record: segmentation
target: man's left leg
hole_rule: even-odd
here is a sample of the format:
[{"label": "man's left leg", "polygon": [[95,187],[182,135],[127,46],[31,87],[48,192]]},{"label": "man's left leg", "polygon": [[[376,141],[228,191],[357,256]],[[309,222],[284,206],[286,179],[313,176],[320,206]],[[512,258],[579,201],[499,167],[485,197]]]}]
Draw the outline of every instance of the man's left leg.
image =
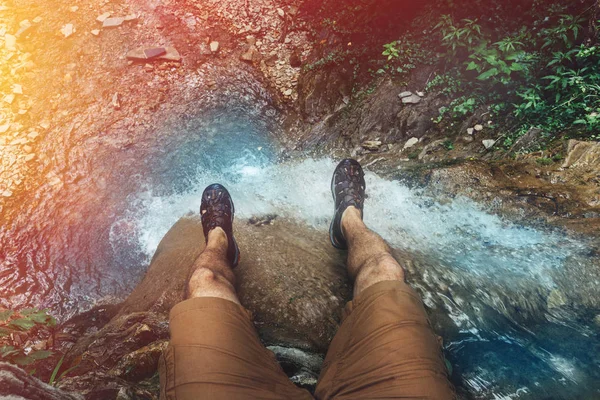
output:
[{"label": "man's left leg", "polygon": [[309,393],[294,386],[289,380],[277,362],[274,355],[262,345],[253,324],[250,313],[241,306],[234,288],[235,277],[231,267],[237,263],[237,246],[232,236],[233,205],[227,191],[219,185],[210,185],[203,196],[202,216],[207,242],[206,248],[196,261],[188,283],[187,299],[173,308],[170,314],[171,341],[160,360],[161,399],[249,399],[253,398],[270,399],[312,399]]}]

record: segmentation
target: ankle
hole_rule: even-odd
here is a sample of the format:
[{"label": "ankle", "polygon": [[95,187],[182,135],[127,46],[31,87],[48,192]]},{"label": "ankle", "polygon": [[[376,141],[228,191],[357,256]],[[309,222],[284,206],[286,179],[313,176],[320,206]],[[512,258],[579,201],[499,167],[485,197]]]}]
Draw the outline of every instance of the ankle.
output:
[{"label": "ankle", "polygon": [[221,227],[217,227],[209,231],[207,241],[207,248],[215,249],[218,248],[224,249],[225,253],[228,247],[228,239],[227,235]]},{"label": "ankle", "polygon": [[362,212],[354,206],[348,206],[344,211],[341,218],[340,223],[343,236],[348,241],[353,232],[362,227],[365,227],[364,223],[362,220]]}]

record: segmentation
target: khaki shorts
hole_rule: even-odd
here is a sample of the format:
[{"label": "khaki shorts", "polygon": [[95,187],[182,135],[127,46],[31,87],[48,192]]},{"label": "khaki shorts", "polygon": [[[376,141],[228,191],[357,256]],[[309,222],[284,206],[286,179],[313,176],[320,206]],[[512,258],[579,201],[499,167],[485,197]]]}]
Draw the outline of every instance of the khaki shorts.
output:
[{"label": "khaki shorts", "polygon": [[[345,308],[343,322],[329,348],[315,393],[316,399],[369,399],[400,398],[445,400],[454,398],[453,388],[448,380],[438,337],[432,331],[420,298],[407,284],[397,281],[385,281],[369,287]],[[249,312],[233,302],[216,298],[196,298],[182,302],[173,308],[170,315],[171,343],[160,360],[161,399],[191,400],[196,399],[312,399],[311,394],[291,383],[277,362],[274,355],[261,344]]]}]

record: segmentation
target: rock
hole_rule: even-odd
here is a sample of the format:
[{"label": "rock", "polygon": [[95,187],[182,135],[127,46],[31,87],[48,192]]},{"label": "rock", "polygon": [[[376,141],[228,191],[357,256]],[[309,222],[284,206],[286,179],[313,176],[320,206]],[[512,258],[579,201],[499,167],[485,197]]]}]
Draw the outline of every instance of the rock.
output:
[{"label": "rock", "polygon": [[468,127],[467,132],[469,135],[473,135],[475,130],[473,129],[475,128],[469,128]]},{"label": "rock", "polygon": [[28,162],[33,160],[36,156],[36,154],[34,153],[32,153],[25,156],[25,161]]},{"label": "rock", "polygon": [[418,95],[411,94],[410,96],[401,98],[403,104],[417,104],[421,102],[421,97],[417,96]]},{"label": "rock", "polygon": [[292,89],[288,89],[284,91],[284,95],[287,96],[291,96],[293,92],[293,90]]},{"label": "rock", "polygon": [[101,23],[103,23],[106,19],[110,17],[111,13],[109,12],[105,12],[97,17],[96,20]]},{"label": "rock", "polygon": [[251,45],[256,45],[257,43],[256,37],[252,35],[248,35],[247,37],[246,35],[246,41],[248,45],[253,46]]},{"label": "rock", "polygon": [[103,21],[103,23],[102,28],[112,28],[121,26],[125,21],[125,17],[111,17],[113,18],[108,18]]},{"label": "rock", "polygon": [[13,94],[9,94],[5,96],[3,100],[5,100],[3,101],[9,104],[12,104],[15,98],[15,95]]},{"label": "rock", "polygon": [[531,128],[524,135],[517,139],[513,145],[510,149],[508,153],[510,154],[538,150],[543,143],[543,131],[538,128]]},{"label": "rock", "polygon": [[5,34],[4,37],[5,42],[5,46],[6,50],[11,51],[16,51],[16,40],[17,40],[16,36],[14,36],[10,34]]},{"label": "rock", "polygon": [[420,91],[417,91],[416,94],[420,97],[424,97],[425,95],[425,93]]},{"label": "rock", "polygon": [[280,17],[283,18],[285,17],[285,13],[283,9],[279,8],[277,8],[277,12]]},{"label": "rock", "polygon": [[138,16],[131,14],[130,15],[126,15],[124,18],[125,21],[127,22],[134,21],[138,19]]},{"label": "rock", "polygon": [[[173,47],[151,47],[143,48],[143,47],[132,50],[127,53],[126,58],[133,61],[163,60],[174,61],[180,61],[181,57],[177,50]],[[159,53],[159,55],[153,55]]]},{"label": "rock", "polygon": [[561,168],[591,167],[600,170],[600,142],[585,142],[571,139],[568,144],[567,156]]},{"label": "rock", "polygon": [[2,192],[2,196],[5,197],[10,197],[14,194],[9,190],[6,190]]},{"label": "rock", "polygon": [[479,124],[475,125],[473,129],[478,132],[482,131],[484,129],[483,125]]},{"label": "rock", "polygon": [[419,142],[419,139],[414,137],[412,138],[410,138],[405,144],[403,148],[403,150],[411,148]]},{"label": "rock", "polygon": [[79,9],[79,7],[77,6],[72,6],[68,9],[72,12],[77,12]]},{"label": "rock", "polygon": [[380,148],[382,144],[382,142],[378,140],[373,140],[371,141],[366,141],[361,144],[362,147],[367,150],[372,151],[378,151]]},{"label": "rock", "polygon": [[98,36],[100,34],[100,30],[96,29],[95,29],[91,31],[91,34],[95,36]]},{"label": "rock", "polygon": [[244,61],[251,63],[254,63],[258,61],[260,57],[260,54],[257,49],[256,46],[252,45],[248,46],[245,52],[241,54],[240,58],[243,62]]},{"label": "rock", "polygon": [[32,22],[36,24],[40,23],[43,19],[41,16],[37,16],[39,17],[35,17]]},{"label": "rock", "polygon": [[19,29],[15,34],[16,37],[20,37],[22,35],[32,27],[32,24],[28,19],[21,21],[19,25],[20,27]]},{"label": "rock", "polygon": [[418,156],[418,160],[422,160],[424,158],[430,153],[444,148],[444,143],[449,139],[445,138],[444,138],[437,140],[426,145]]},{"label": "rock", "polygon": [[60,30],[60,31],[64,36],[66,38],[70,37],[72,34],[76,32],[76,30],[73,24],[65,24]]},{"label": "rock", "polygon": [[402,92],[397,96],[402,99],[402,98],[409,97],[413,95],[413,93],[409,91],[406,91]]},{"label": "rock", "polygon": [[486,149],[490,149],[495,145],[496,141],[497,140],[488,139],[487,140],[483,140],[482,143]]},{"label": "rock", "polygon": [[112,98],[112,105],[114,109],[119,110],[121,107],[120,97],[119,93],[115,93]]},{"label": "rock", "polygon": [[290,61],[290,66],[294,68],[298,68],[302,66],[302,54],[300,50],[299,49],[295,49],[290,56],[289,63]]},{"label": "rock", "polygon": [[22,86],[18,84],[14,84],[13,87],[13,93],[16,94],[23,94]]},{"label": "rock", "polygon": [[210,42],[210,49],[212,53],[217,53],[219,50],[220,45],[218,41],[214,41]]},{"label": "rock", "polygon": [[10,124],[11,123],[7,122],[1,125],[0,126],[0,133],[6,133],[4,132],[8,131],[8,130],[10,126]]},{"label": "rock", "polygon": [[553,289],[547,299],[547,305],[549,309],[558,308],[567,304],[567,299],[565,295],[559,290],[557,289]]}]

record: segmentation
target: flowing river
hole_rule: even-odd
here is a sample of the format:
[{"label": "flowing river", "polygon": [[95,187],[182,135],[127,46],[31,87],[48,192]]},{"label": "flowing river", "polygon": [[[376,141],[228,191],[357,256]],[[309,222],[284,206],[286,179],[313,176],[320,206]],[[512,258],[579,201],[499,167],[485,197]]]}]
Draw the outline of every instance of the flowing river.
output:
[{"label": "flowing river", "polygon": [[[4,307],[36,306],[49,308],[63,319],[105,298],[123,298],[139,282],[160,239],[181,216],[198,210],[200,196],[206,184],[221,182],[231,190],[239,219],[272,213],[301,220],[326,233],[333,210],[329,184],[336,161],[328,158],[281,160],[278,143],[280,115],[272,106],[267,93],[249,76],[232,72],[229,85],[219,94],[228,101],[219,101],[216,96],[196,98],[201,112],[186,115],[137,141],[133,146],[120,147],[117,135],[72,140],[76,145],[63,149],[50,137],[46,142],[46,152],[59,160],[48,169],[62,179],[62,186],[43,185],[28,195],[17,209],[6,210],[0,234],[0,288]],[[446,355],[453,369],[453,381],[467,398],[502,399],[600,399],[600,338],[594,320],[599,312],[583,304],[560,307],[554,313],[536,305],[547,303],[547,293],[558,293],[575,274],[598,266],[588,243],[550,228],[531,228],[500,218],[465,197],[441,202],[422,191],[367,171],[367,197],[364,220],[395,247],[418,253],[432,264],[429,275],[442,278],[454,287],[453,294],[423,286],[425,303],[450,326],[444,329]],[[598,288],[598,281],[588,283]],[[520,311],[519,306],[532,305]]]}]

